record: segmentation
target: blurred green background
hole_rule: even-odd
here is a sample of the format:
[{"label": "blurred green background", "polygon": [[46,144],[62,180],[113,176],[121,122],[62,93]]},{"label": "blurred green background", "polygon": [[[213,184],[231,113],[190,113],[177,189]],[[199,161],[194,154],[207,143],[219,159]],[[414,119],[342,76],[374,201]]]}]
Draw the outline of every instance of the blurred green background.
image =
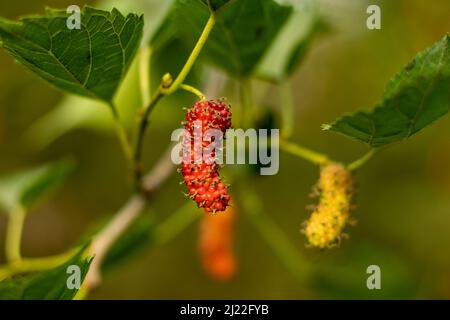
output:
[{"label": "blurred green background", "polygon": [[[445,118],[408,141],[390,147],[380,154],[357,174],[357,207],[352,215],[359,223],[346,231],[350,236],[339,248],[321,252],[305,248],[305,238],[299,231],[301,222],[307,218],[306,206],[312,202],[308,195],[318,176],[317,168],[290,155],[282,154],[279,175],[266,177],[255,176],[255,186],[264,200],[264,207],[291,241],[320,272],[311,276],[309,283],[298,283],[279,261],[244,215],[238,215],[235,246],[240,270],[233,280],[223,283],[214,282],[203,272],[197,256],[197,223],[191,226],[172,241],[162,246],[147,248],[106,275],[103,285],[89,297],[96,299],[110,298],[117,299],[227,298],[242,299],[362,298],[395,298],[406,299],[429,298],[450,299],[450,116]],[[331,32],[317,40],[293,78],[296,112],[296,126],[293,140],[327,153],[337,159],[348,162],[362,155],[367,150],[359,144],[337,135],[321,132],[320,125],[332,121],[343,113],[376,105],[388,80],[417,53],[441,38],[450,30],[450,2],[446,0],[388,0],[384,1],[340,0],[322,0],[320,9],[333,25]],[[45,148],[39,149],[25,136],[31,125],[63,100],[64,95],[41,81],[1,50],[0,59],[0,175],[72,154],[77,160],[77,170],[59,192],[29,215],[24,232],[23,255],[32,257],[59,253],[72,247],[92,225],[116,211],[129,196],[125,164],[114,136],[102,130],[90,130],[88,126],[71,131],[52,142]],[[149,166],[168,145],[172,129],[178,127],[183,115],[180,104],[167,103],[160,106],[154,115],[146,150],[146,162]],[[51,0],[0,2],[0,15],[13,20],[24,14],[41,13],[45,6],[64,8],[71,4],[95,4],[95,1]],[[186,201],[179,187],[180,176],[174,175],[159,194],[152,208],[160,220],[166,218]],[[366,28],[366,9],[369,4],[379,4],[382,8],[382,29],[371,31]],[[382,290],[369,291],[366,287],[366,267],[372,264],[380,265],[382,274]],[[3,251],[6,217],[0,214],[0,262],[4,262]],[[264,101],[269,105],[277,104],[275,92],[269,91]],[[127,6],[141,6],[143,1],[129,0]],[[191,101],[182,96],[177,98],[187,106]],[[153,12],[155,16],[147,19],[155,24],[158,14]]]}]

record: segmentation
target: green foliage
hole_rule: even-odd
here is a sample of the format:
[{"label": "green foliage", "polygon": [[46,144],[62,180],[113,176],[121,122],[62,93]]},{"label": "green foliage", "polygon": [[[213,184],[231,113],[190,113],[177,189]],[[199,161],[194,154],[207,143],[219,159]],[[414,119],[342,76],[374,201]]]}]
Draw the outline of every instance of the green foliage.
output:
[{"label": "green foliage", "polygon": [[[56,107],[36,120],[26,131],[23,138],[36,150],[43,149],[60,137],[74,129],[80,128],[84,128],[103,133],[113,132],[114,122],[109,110],[103,106],[104,102],[76,95],[67,95]],[[139,85],[138,63],[133,63],[129,69],[128,73],[118,90],[114,98],[114,103],[121,117],[121,121],[125,126],[130,127],[135,121],[135,115],[137,110],[142,105],[140,96],[136,91]]]},{"label": "green foliage", "polygon": [[69,275],[67,271],[68,266],[75,265],[79,267],[81,272],[80,282],[82,283],[88,271],[93,258],[84,258],[83,256],[86,246],[84,246],[70,259],[62,265],[52,269],[37,273],[29,274],[31,275],[17,277],[0,282],[0,300],[71,300],[77,293],[78,289],[69,289],[67,286],[67,280]]},{"label": "green foliage", "polygon": [[263,78],[276,82],[280,82],[292,75],[301,62],[305,57],[315,39],[329,29],[329,25],[323,16],[320,15],[316,2],[304,2],[303,5],[294,6],[294,10],[287,22],[281,30],[265,56],[257,68],[257,74]]},{"label": "green foliage", "polygon": [[[217,18],[217,22],[203,51],[204,57],[211,63],[235,76],[242,77],[249,76],[263,57],[283,25],[292,12],[292,7],[282,6],[271,0],[264,1],[256,0],[232,1],[221,10]],[[170,17],[172,25],[192,47],[200,34],[210,14],[207,5],[196,0],[177,0]]]},{"label": "green foliage", "polygon": [[216,11],[220,9],[223,6],[232,1],[233,0],[201,0],[203,3],[208,5],[212,10]]},{"label": "green foliage", "polygon": [[[63,135],[73,130],[80,128],[92,130],[99,133],[105,134],[114,132],[114,126],[110,111],[102,107],[103,102],[75,95],[68,95],[53,109],[33,123],[25,133],[25,139],[34,149],[39,150],[44,148]],[[135,124],[136,112],[142,105],[142,100],[137,91],[139,87],[139,61],[136,56],[114,97],[114,103],[120,115],[122,123],[128,128]],[[157,0],[149,0],[137,2],[118,2],[114,0],[106,0],[101,2],[106,9],[116,5],[123,12],[143,12],[145,22],[144,31],[145,41],[154,37],[155,33],[161,29],[161,24],[170,9],[170,1],[164,2]],[[180,53],[169,51],[164,48],[159,49],[155,47],[152,51],[151,59],[150,77],[153,88],[158,85],[161,77],[167,70],[161,70],[175,61],[180,61],[187,49],[174,48]],[[173,114],[174,108],[160,108],[167,116],[151,126],[165,126],[170,119],[175,119],[177,115]],[[172,105],[181,103],[179,96],[177,101],[170,101]],[[168,59],[168,51],[173,60]],[[192,74],[188,81],[192,81]]]},{"label": "green foliage", "polygon": [[450,36],[446,35],[445,37],[426,50],[416,56],[397,76],[392,79],[386,89],[383,100],[376,108],[370,111],[360,111],[343,117],[329,125],[325,125],[324,129],[340,133],[366,143],[372,147],[379,147],[408,138],[432,123],[447,113],[449,109],[450,102]]},{"label": "green foliage", "polygon": [[63,182],[68,175],[74,168],[74,163],[70,160],[65,160],[55,163],[41,166],[36,168],[0,178],[0,208],[6,211],[10,212],[20,207],[25,209],[29,209],[33,205],[47,195]]},{"label": "green foliage", "polygon": [[85,7],[81,15],[81,30],[71,30],[67,27],[66,22],[69,16],[66,11],[47,9],[45,16],[35,16],[23,18],[18,22],[0,19],[0,37],[3,47],[20,62],[42,78],[64,91],[105,101],[110,102],[127,71],[139,46],[142,34],[143,22],[142,17],[132,14],[125,17],[114,8],[111,12]]},{"label": "green foliage", "polygon": [[[151,91],[154,92],[159,85],[162,77],[165,73],[177,74],[182,68],[185,62],[188,58],[193,48],[187,45],[183,40],[181,35],[173,26],[169,18],[164,20],[160,27],[154,34],[150,41],[151,54],[150,61],[150,78],[155,80],[151,82]],[[186,82],[195,86],[200,83],[200,78],[201,66],[195,64],[187,78]]]}]

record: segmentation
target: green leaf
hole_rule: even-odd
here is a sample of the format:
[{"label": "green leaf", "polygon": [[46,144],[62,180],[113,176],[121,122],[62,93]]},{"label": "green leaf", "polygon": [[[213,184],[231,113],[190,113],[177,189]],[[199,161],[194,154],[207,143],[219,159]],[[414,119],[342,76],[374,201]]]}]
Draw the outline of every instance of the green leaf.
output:
[{"label": "green leaf", "polygon": [[383,100],[377,107],[370,111],[361,111],[341,117],[333,123],[322,127],[326,130],[334,131],[366,143],[375,148],[406,139],[415,134],[447,113],[450,105],[450,36],[446,35],[445,37],[426,50],[416,56],[397,76],[392,79],[386,89]]},{"label": "green leaf", "polygon": [[68,175],[74,168],[74,162],[70,160],[65,160],[59,162],[42,166],[29,170],[0,178],[0,208],[10,212],[19,207],[28,209],[38,201],[47,195],[63,182]]},{"label": "green leaf", "polygon": [[[39,151],[70,131],[81,128],[90,130],[100,134],[115,134],[115,126],[109,109],[102,107],[104,102],[74,95],[68,95],[53,109],[32,124],[25,133],[25,141],[35,150]],[[145,21],[144,30],[144,41],[150,40],[158,30],[171,8],[171,0],[122,1],[118,0],[104,0],[96,3],[103,8],[117,7],[121,12],[143,12]],[[141,96],[137,92],[135,88],[139,88],[139,60],[136,56],[114,97],[114,103],[119,113],[123,125],[130,129],[136,122],[136,113],[142,106]],[[157,111],[165,113],[163,118],[153,123],[152,127],[163,126],[178,116],[173,114],[174,108],[166,108],[162,107]],[[161,75],[157,73],[152,64],[152,83],[159,83]],[[167,100],[172,100],[171,96],[159,103],[166,104]],[[159,66],[159,61],[155,61],[155,65]],[[173,51],[171,57],[177,54]],[[172,106],[177,105],[171,101]],[[173,120],[170,125],[174,124]]]},{"label": "green leaf", "polygon": [[70,276],[67,272],[67,268],[72,265],[77,265],[80,269],[80,283],[83,282],[93,258],[85,258],[82,256],[87,246],[83,246],[78,253],[62,265],[52,269],[22,277],[17,277],[0,282],[0,300],[70,300],[74,298],[78,290],[68,288],[67,283],[68,277]]},{"label": "green leaf", "polygon": [[292,74],[303,60],[308,52],[312,44],[317,37],[329,29],[329,25],[323,17],[318,11],[317,2],[302,1],[302,5],[294,5],[294,11],[287,22],[279,33],[274,42],[261,62],[258,67],[257,73],[260,77],[275,82],[281,82]]},{"label": "green leaf", "polygon": [[233,0],[202,0],[202,2],[210,7],[213,11],[217,11],[218,10],[223,6]]},{"label": "green leaf", "polygon": [[[84,128],[102,133],[109,133],[114,134],[114,122],[109,109],[102,107],[104,102],[74,95],[67,95],[56,107],[36,120],[24,133],[24,138],[27,143],[36,150],[41,150],[63,135],[77,128]],[[128,128],[135,123],[136,112],[142,105],[140,95],[135,91],[139,86],[138,64],[135,60],[114,98],[114,103],[120,115],[121,121]]]},{"label": "green leaf", "polygon": [[[236,0],[231,2],[221,10],[214,28],[202,52],[204,57],[211,63],[235,76],[243,77],[250,75],[267,51],[277,34],[292,12],[292,7],[282,6],[271,0]],[[170,19],[177,31],[192,49],[197,40],[210,14],[208,7],[204,2],[197,0],[176,0]]]},{"label": "green leaf", "polygon": [[81,16],[81,29],[70,30],[66,24],[69,14],[61,10],[47,9],[45,16],[36,16],[21,18],[20,23],[0,18],[0,37],[3,47],[20,62],[42,78],[62,90],[84,96],[110,102],[127,71],[139,46],[142,35],[143,23],[142,17],[130,13],[126,18],[116,8],[109,12],[88,7],[84,7]]}]

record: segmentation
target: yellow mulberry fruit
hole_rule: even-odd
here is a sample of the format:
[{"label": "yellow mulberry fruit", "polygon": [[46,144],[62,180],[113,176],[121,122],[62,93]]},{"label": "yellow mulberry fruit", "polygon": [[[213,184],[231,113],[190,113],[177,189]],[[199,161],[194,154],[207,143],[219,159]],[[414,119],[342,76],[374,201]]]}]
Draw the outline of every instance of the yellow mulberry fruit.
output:
[{"label": "yellow mulberry fruit", "polygon": [[320,177],[317,187],[320,194],[320,200],[318,205],[307,221],[305,221],[305,226],[303,232],[306,236],[310,246],[321,248],[328,248],[339,243],[342,237],[342,232],[349,219],[349,214],[351,207],[353,191],[353,183],[351,173],[341,164],[334,163],[323,167],[321,170]]}]

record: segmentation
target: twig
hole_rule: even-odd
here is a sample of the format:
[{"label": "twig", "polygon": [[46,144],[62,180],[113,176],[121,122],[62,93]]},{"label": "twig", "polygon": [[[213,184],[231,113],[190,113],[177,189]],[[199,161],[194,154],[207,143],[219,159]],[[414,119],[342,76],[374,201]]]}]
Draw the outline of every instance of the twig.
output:
[{"label": "twig", "polygon": [[139,215],[145,207],[149,197],[153,195],[161,185],[175,170],[170,157],[171,146],[161,158],[152,171],[144,177],[143,182],[142,192],[134,194],[123,206],[115,216],[102,231],[95,236],[92,243],[90,253],[95,256],[85,281],[87,288],[92,289],[97,287],[101,282],[101,267],[106,256],[109,250],[115,242],[128,228]]},{"label": "twig", "polygon": [[162,88],[162,93],[165,95],[169,95],[175,92],[184,81],[189,73],[198,57],[204,46],[214,26],[216,21],[214,13],[211,14],[195,46],[183,67],[176,78],[170,86],[166,88]]},{"label": "twig", "polygon": [[281,136],[285,139],[291,138],[294,128],[294,123],[295,117],[293,97],[292,91],[291,84],[290,80],[286,80],[280,84],[279,92],[281,103],[281,111],[282,123]]},{"label": "twig", "polygon": [[0,281],[13,276],[20,274],[45,270],[47,270],[62,264],[74,254],[73,250],[62,254],[40,258],[23,258],[18,261],[10,263],[0,268]]},{"label": "twig", "polygon": [[23,227],[25,216],[25,210],[20,206],[16,209],[9,213],[9,220],[7,229],[5,254],[8,262],[13,263],[21,260],[21,254],[20,250],[21,242]]},{"label": "twig", "polygon": [[349,164],[347,168],[351,171],[354,171],[358,169],[368,162],[378,151],[378,149],[372,149],[360,158]]},{"label": "twig", "polygon": [[196,88],[192,86],[185,84],[181,84],[179,88],[183,90],[191,93],[197,96],[199,100],[203,101],[207,99],[206,98],[205,95]]},{"label": "twig", "polygon": [[325,165],[330,161],[326,155],[317,152],[306,148],[297,144],[292,143],[285,140],[280,140],[280,149],[284,151],[292,154],[298,157],[302,158],[311,162],[318,165]]}]

